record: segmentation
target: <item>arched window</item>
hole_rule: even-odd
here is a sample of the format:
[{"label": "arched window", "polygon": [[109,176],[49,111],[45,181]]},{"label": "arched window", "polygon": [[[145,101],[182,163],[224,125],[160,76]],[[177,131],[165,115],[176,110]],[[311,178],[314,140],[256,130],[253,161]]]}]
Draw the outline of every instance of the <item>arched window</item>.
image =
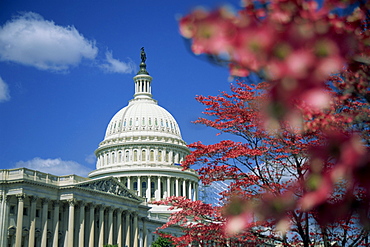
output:
[{"label": "arched window", "polygon": [[129,160],[129,150],[126,150],[125,155],[125,161],[128,162]]},{"label": "arched window", "polygon": [[132,118],[130,118],[129,125],[130,126],[132,126]]},{"label": "arched window", "polygon": [[115,152],[112,152],[111,157],[111,163],[114,163],[115,161]]},{"label": "arched window", "polygon": [[151,126],[152,125],[151,118],[149,118],[149,125]]},{"label": "arched window", "polygon": [[139,125],[139,121],[137,117],[135,121],[135,126],[138,126]]},{"label": "arched window", "polygon": [[137,150],[134,150],[134,161],[137,161]]},{"label": "arched window", "polygon": [[150,150],[150,161],[154,161],[154,150]]},{"label": "arched window", "polygon": [[122,153],[120,150],[118,153],[117,161],[120,162],[122,161]]},{"label": "arched window", "polygon": [[160,149],[158,152],[158,161],[162,161],[162,152]]},{"label": "arched window", "polygon": [[155,125],[158,126],[158,122],[156,117],[155,120]]},{"label": "arched window", "polygon": [[165,161],[168,162],[169,162],[169,153],[170,152],[166,151]]},{"label": "arched window", "polygon": [[145,161],[146,161],[146,150],[142,150],[142,159],[140,160]]},{"label": "arched window", "polygon": [[145,118],[143,116],[142,121],[142,125],[145,126]]}]

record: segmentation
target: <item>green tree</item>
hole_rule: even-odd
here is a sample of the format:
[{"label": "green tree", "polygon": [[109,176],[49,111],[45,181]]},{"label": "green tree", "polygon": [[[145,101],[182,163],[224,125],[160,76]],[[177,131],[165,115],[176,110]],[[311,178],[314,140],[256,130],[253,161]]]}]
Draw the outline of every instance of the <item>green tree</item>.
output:
[{"label": "green tree", "polygon": [[167,238],[160,236],[152,243],[152,247],[170,247],[174,246],[172,242]]}]

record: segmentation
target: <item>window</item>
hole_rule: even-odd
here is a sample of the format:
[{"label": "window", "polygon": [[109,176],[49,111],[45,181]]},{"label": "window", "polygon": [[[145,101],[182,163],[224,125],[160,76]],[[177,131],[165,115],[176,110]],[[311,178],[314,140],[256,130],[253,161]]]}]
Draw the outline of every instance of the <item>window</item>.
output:
[{"label": "window", "polygon": [[125,153],[125,161],[128,162],[129,160],[129,153],[128,149]]},{"label": "window", "polygon": [[150,161],[154,161],[154,150],[151,150],[150,153]]},{"label": "window", "polygon": [[146,150],[142,150],[142,161],[146,161]]},{"label": "window", "polygon": [[40,217],[40,209],[36,209],[36,217]]},{"label": "window", "polygon": [[51,219],[51,211],[48,211],[47,216],[48,219]]},{"label": "window", "polygon": [[137,161],[137,150],[134,150],[134,161]]},{"label": "window", "polygon": [[28,215],[28,209],[26,206],[23,210],[23,215],[26,216]]},{"label": "window", "polygon": [[159,150],[158,155],[158,161],[162,161],[162,152],[163,151]]}]

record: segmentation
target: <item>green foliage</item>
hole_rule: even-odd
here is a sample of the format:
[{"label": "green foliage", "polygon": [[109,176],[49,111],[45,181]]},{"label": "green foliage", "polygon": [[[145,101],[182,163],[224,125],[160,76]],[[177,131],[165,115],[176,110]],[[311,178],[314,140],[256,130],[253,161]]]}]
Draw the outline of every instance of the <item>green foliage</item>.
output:
[{"label": "green foliage", "polygon": [[151,246],[154,247],[170,247],[174,246],[171,241],[167,238],[165,238],[160,236],[156,239],[157,240],[153,242]]}]

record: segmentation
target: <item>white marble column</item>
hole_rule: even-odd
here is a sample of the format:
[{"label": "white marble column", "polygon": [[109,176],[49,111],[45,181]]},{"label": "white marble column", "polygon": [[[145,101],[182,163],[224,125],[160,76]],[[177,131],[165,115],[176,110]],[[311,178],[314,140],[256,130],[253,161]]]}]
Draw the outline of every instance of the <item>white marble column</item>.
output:
[{"label": "white marble column", "polygon": [[118,245],[118,247],[123,247],[122,242],[122,234],[123,230],[122,223],[122,209],[118,209],[116,210],[117,226],[117,241],[116,241]]},{"label": "white marble column", "polygon": [[94,247],[94,240],[95,218],[95,205],[92,203],[90,203],[89,208],[89,227],[90,231],[89,236],[89,247]]},{"label": "white marble column", "polygon": [[170,181],[171,183],[170,177],[167,177],[167,197],[170,197],[171,195],[171,187],[170,184],[171,186]]},{"label": "white marble column", "polygon": [[68,246],[74,246],[74,224],[75,218],[74,214],[75,210],[75,203],[76,203],[75,199],[70,199],[68,200],[69,206],[68,223],[68,242],[67,240]]},{"label": "white marble column", "polygon": [[175,179],[176,183],[175,186],[176,184],[175,188],[176,187],[175,191],[176,191],[175,195],[178,196],[179,196],[179,179],[177,178]]},{"label": "white marble column", "polygon": [[138,196],[142,197],[141,196],[141,178],[139,175],[137,178],[137,192]]},{"label": "white marble column", "polygon": [[47,234],[48,224],[47,226],[48,220],[48,207],[49,199],[43,198],[42,201],[42,232],[41,247],[46,247],[47,245]]},{"label": "white marble column", "polygon": [[37,197],[33,196],[31,197],[30,198],[31,205],[30,212],[30,221],[29,238],[29,246],[34,246],[35,244],[35,238],[36,220],[36,211]]},{"label": "white marble column", "polygon": [[198,185],[199,187],[198,183],[195,183],[195,200],[198,200]]},{"label": "white marble column", "polygon": [[143,219],[143,247],[147,247],[148,245],[148,236],[147,236],[148,234],[146,224],[146,220],[148,219],[144,218]]},{"label": "white marble column", "polygon": [[188,183],[188,199],[193,200],[192,195],[192,183],[190,180]]},{"label": "white marble column", "polygon": [[134,233],[133,242],[134,240],[133,247],[138,247],[139,237],[138,221],[138,216],[136,212],[134,215],[134,221],[133,225]]},{"label": "white marble column", "polygon": [[131,189],[131,180],[129,175],[127,178],[127,188],[130,189]]},{"label": "white marble column", "polygon": [[147,189],[146,194],[147,202],[150,202],[151,200],[151,178],[152,177],[148,176],[147,181]]},{"label": "white marble column", "polygon": [[[59,234],[59,201],[54,201],[53,204],[54,213],[53,222],[53,227],[54,231],[53,238],[53,245],[51,246],[58,246]],[[33,246],[35,245],[31,245],[29,246]]]},{"label": "white marble column", "polygon": [[77,246],[84,246],[85,234],[85,202],[81,201],[80,204],[80,209],[79,207],[80,212],[79,225],[80,225],[79,230],[79,245]]},{"label": "white marble column", "polygon": [[113,208],[109,207],[108,210],[108,244],[113,245]]},{"label": "white marble column", "polygon": [[24,203],[25,195],[23,194],[19,194],[17,195],[18,203],[17,222],[16,229],[16,233],[15,237],[16,237],[15,247],[21,247],[22,241],[23,222]]},{"label": "white marble column", "polygon": [[131,245],[131,225],[130,212],[128,211],[126,211],[125,221],[126,229],[126,240],[125,242],[126,246],[130,247]]},{"label": "white marble column", "polygon": [[4,238],[0,240],[4,246],[8,246],[8,240],[9,240],[7,236],[7,229],[9,222],[9,211],[10,209],[9,202],[11,198],[11,196],[7,195],[6,194],[4,200],[5,208],[5,212],[3,226],[5,226],[3,230],[4,230],[3,234]]},{"label": "white marble column", "polygon": [[157,190],[157,195],[156,200],[159,201],[161,200],[161,178],[162,177],[158,176],[157,181],[157,188],[158,192]]},{"label": "white marble column", "polygon": [[102,205],[100,205],[99,210],[99,240],[98,245],[99,247],[104,245],[104,213],[105,207]]},{"label": "white marble column", "polygon": [[183,194],[182,192],[182,196],[186,198],[186,190],[187,192],[186,187],[186,181],[187,180],[183,179],[183,184],[182,188],[183,186],[182,190]]}]

